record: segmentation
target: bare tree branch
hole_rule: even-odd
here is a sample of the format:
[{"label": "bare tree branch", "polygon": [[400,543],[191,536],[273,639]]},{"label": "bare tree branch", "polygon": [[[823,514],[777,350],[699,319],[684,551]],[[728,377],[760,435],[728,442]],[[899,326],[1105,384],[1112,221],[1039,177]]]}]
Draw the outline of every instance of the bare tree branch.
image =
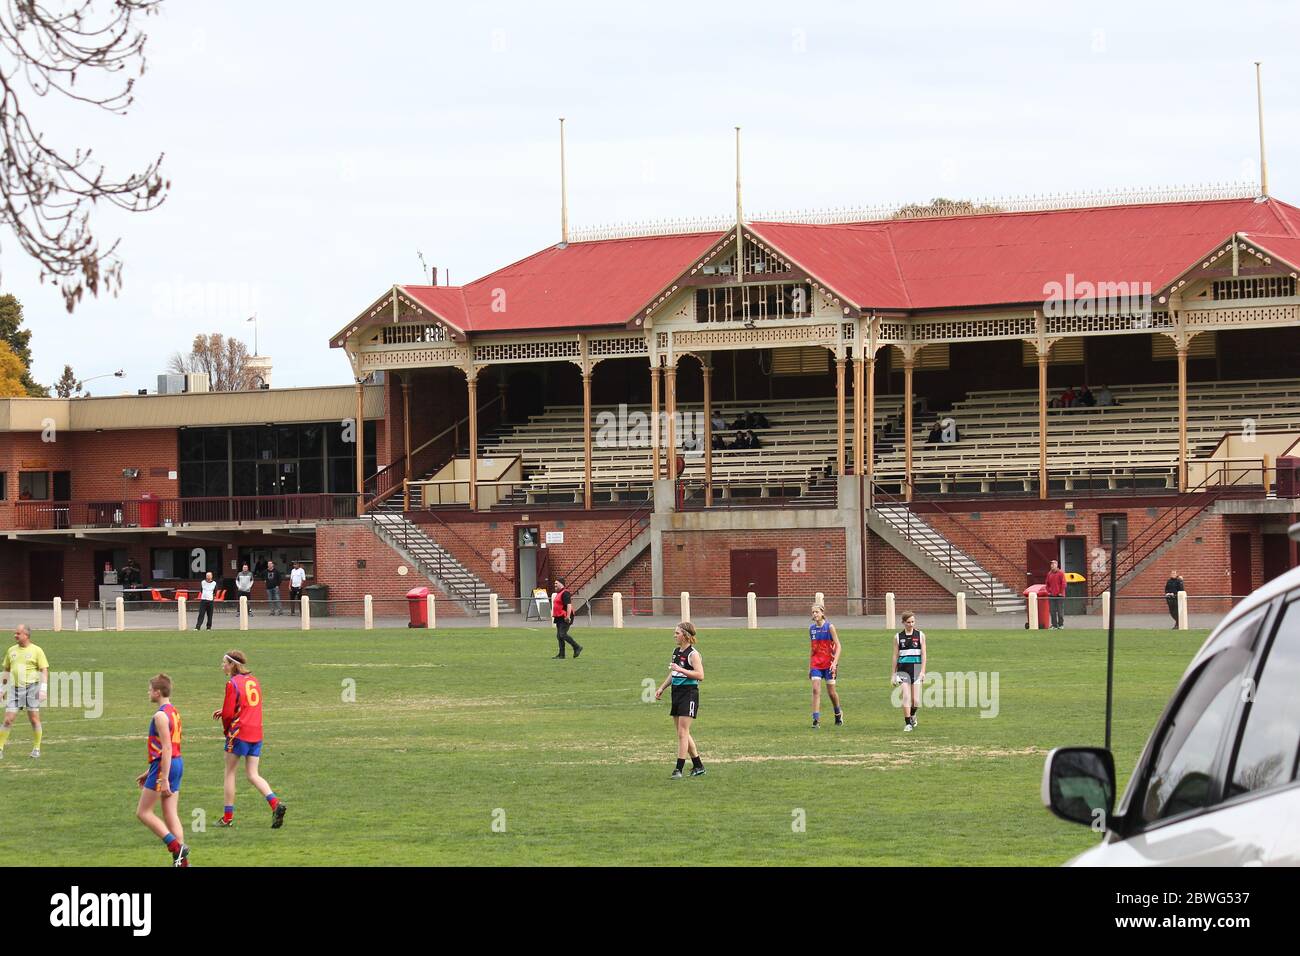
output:
[{"label": "bare tree branch", "polygon": [[[71,155],[51,145],[31,123],[21,96],[45,97],[52,94],[122,115],[132,103],[134,80],[145,72],[145,34],[136,27],[140,18],[155,12],[161,0],[70,0],[60,13],[35,0],[3,0],[0,4],[0,220],[13,231],[22,250],[39,263],[42,281],[58,282],[69,313],[86,293],[115,292],[121,287],[122,263],[116,258],[117,239],[103,247],[90,225],[90,211],[100,200],[134,213],[157,208],[170,185],[160,176],[161,155],[144,170],[117,181],[109,177],[90,149],[77,148]],[[79,74],[107,84],[106,90],[76,89]]]}]

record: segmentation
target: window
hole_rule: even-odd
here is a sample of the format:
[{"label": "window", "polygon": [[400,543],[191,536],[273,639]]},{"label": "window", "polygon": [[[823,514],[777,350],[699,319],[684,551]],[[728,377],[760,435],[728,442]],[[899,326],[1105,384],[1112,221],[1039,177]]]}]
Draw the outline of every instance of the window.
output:
[{"label": "window", "polygon": [[49,472],[19,472],[19,499],[24,500],[49,500]]},{"label": "window", "polygon": [[1211,775],[1223,736],[1241,695],[1243,676],[1251,658],[1254,639],[1268,609],[1264,606],[1232,625],[1214,641],[1223,648],[1202,665],[1186,684],[1179,703],[1160,731],[1161,736],[1150,764],[1138,816],[1143,823],[1149,824],[1210,806],[1216,796],[1215,781]]},{"label": "window", "polygon": [[[355,443],[345,440],[345,426],[337,422],[182,429],[180,437],[180,491],[182,498],[268,496],[326,492],[348,494],[355,491]],[[375,422],[366,422],[364,431],[366,475],[375,473]]]},{"label": "window", "polygon": [[[915,371],[949,370],[950,366],[950,346],[946,343],[938,343],[922,347],[916,355],[913,367]],[[902,350],[895,346],[889,346],[891,372],[904,372],[904,359]]]},{"label": "window", "polygon": [[153,548],[151,552],[150,564],[153,579],[193,579],[202,578],[207,571],[211,570],[218,579],[222,576],[221,559],[221,550],[217,548]]},{"label": "window", "polygon": [[[1058,340],[1048,351],[1048,366],[1065,365],[1085,365],[1084,339],[1080,338]],[[1022,366],[1027,367],[1037,367],[1037,348],[1033,343],[1027,340],[1022,340]]]},{"label": "window", "polygon": [[1239,277],[1216,280],[1212,283],[1212,299],[1217,300],[1232,300],[1256,298],[1273,298],[1292,297],[1296,295],[1296,279],[1292,276],[1269,276],[1267,277]]},{"label": "window", "polygon": [[776,376],[812,376],[825,375],[829,370],[829,350],[819,346],[780,348],[772,350],[771,375]]},{"label": "window", "polygon": [[[1248,682],[1242,692],[1248,701],[1243,721],[1244,727],[1229,778],[1227,797],[1262,790],[1290,782],[1295,777],[1297,756],[1300,746],[1300,696],[1295,693],[1300,684],[1300,601],[1293,601],[1285,607],[1257,685],[1252,688]],[[1253,700],[1247,691],[1254,689]]]},{"label": "window", "polygon": [[[1191,341],[1188,347],[1187,356],[1188,360],[1201,359],[1212,359],[1217,356],[1215,332],[1203,332],[1196,335]],[[1176,359],[1177,353],[1172,339],[1164,334],[1157,333],[1151,336],[1151,358],[1156,361]]]},{"label": "window", "polygon": [[7,472],[0,472],[0,501],[8,500],[7,479]]},{"label": "window", "polygon": [[1117,528],[1117,547],[1122,549],[1128,544],[1127,531],[1127,513],[1101,514],[1100,519],[1100,546],[1105,549],[1109,548],[1111,540],[1111,527]]}]

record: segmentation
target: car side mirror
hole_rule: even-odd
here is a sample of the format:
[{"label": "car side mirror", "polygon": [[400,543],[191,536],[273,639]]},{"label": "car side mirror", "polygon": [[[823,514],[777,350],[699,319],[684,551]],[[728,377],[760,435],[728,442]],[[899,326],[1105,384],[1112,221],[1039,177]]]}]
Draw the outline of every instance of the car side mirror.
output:
[{"label": "car side mirror", "polygon": [[1113,755],[1107,749],[1087,747],[1066,747],[1053,749],[1046,758],[1042,782],[1042,799],[1045,806],[1055,815],[1070,822],[1093,826],[1100,822],[1103,828],[1109,829],[1115,802],[1115,775]]}]

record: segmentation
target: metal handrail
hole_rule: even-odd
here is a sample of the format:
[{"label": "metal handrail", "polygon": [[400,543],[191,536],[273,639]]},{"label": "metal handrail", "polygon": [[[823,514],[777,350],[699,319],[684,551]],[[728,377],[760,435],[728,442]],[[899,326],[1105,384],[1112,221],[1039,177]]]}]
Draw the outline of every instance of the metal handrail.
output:
[{"label": "metal handrail", "polygon": [[[592,550],[567,572],[567,576],[563,578],[572,593],[577,593],[592,580],[614,555],[618,554],[640,534],[641,523],[653,510],[653,505],[646,505],[635,510]],[[617,542],[612,548],[607,548],[611,542]],[[608,556],[603,561],[599,559],[608,552]]]},{"label": "metal handrail", "polygon": [[[399,521],[375,520],[375,527],[383,530],[397,541],[426,575],[438,579],[440,586],[452,597],[468,604],[477,614],[479,601],[491,592],[485,587],[482,591],[476,582],[467,593],[464,586],[452,580],[448,575],[444,560],[447,549],[433,540],[413,523],[402,517]],[[436,562],[430,562],[418,554],[412,545],[415,534],[437,547]],[[457,569],[469,571],[457,560]],[[446,560],[455,561],[454,556],[449,556]]]}]

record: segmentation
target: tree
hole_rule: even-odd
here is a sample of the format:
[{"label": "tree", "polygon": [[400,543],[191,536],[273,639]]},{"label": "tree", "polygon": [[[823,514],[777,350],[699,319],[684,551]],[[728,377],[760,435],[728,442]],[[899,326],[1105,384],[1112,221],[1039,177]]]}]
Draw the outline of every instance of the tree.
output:
[{"label": "tree", "polygon": [[939,197],[926,204],[907,204],[895,211],[892,218],[898,219],[995,213],[1004,211],[1002,207],[989,204],[978,204],[969,200],[953,200]]},{"label": "tree", "polygon": [[43,397],[48,395],[48,389],[31,379],[30,368],[32,358],[30,346],[31,330],[21,328],[23,321],[23,308],[19,300],[11,294],[0,295],[0,340],[7,344],[22,365],[23,370],[20,378],[26,390],[24,394],[34,397]]},{"label": "tree", "polygon": [[0,397],[26,397],[28,393],[22,377],[26,374],[26,368],[21,359],[7,341],[0,340]]},{"label": "tree", "polygon": [[217,331],[209,335],[199,334],[195,336],[189,355],[175,352],[168,364],[168,371],[175,373],[207,373],[209,382],[209,388],[214,391],[233,391],[253,388],[255,374],[249,367],[250,353],[243,342],[233,337],[227,338]]},{"label": "tree", "polygon": [[90,212],[96,204],[106,203],[131,212],[150,211],[162,202],[169,185],[160,175],[161,155],[144,169],[118,180],[108,175],[91,148],[58,149],[31,122],[25,97],[45,98],[51,94],[123,116],[132,102],[134,80],[145,72],[144,35],[138,21],[155,12],[160,0],[75,0],[54,6],[30,0],[0,0],[0,221],[13,232],[21,249],[39,264],[41,280],[58,283],[69,313],[86,293],[114,292],[121,286],[122,264],[116,257],[117,239],[104,247],[91,227]]},{"label": "tree", "polygon": [[70,365],[66,365],[60,378],[52,387],[57,397],[64,398],[69,398],[81,391],[82,383],[76,378]]}]

